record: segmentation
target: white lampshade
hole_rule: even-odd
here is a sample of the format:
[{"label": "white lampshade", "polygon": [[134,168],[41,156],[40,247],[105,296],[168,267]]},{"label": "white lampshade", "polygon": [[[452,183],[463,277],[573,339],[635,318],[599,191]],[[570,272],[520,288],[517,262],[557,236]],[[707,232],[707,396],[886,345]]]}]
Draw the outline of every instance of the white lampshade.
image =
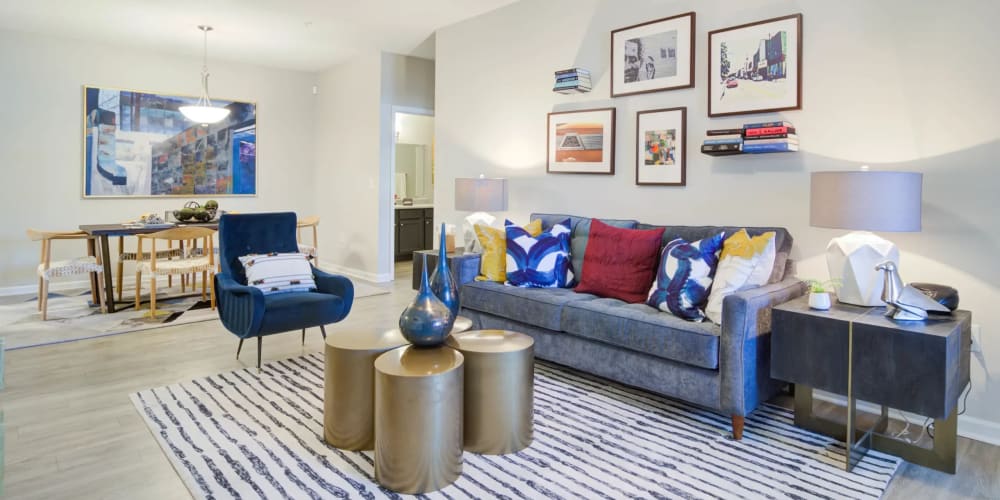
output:
[{"label": "white lampshade", "polygon": [[210,124],[218,122],[224,119],[230,114],[230,110],[227,108],[207,106],[180,106],[178,109],[185,117],[194,122],[202,124]]},{"label": "white lampshade", "polygon": [[810,226],[871,231],[906,232],[921,231],[922,174],[914,172],[880,171],[826,171],[811,173]]},{"label": "white lampshade", "polygon": [[507,211],[507,180],[503,179],[479,177],[481,178],[455,178],[455,209],[461,211],[481,212],[500,211]]}]

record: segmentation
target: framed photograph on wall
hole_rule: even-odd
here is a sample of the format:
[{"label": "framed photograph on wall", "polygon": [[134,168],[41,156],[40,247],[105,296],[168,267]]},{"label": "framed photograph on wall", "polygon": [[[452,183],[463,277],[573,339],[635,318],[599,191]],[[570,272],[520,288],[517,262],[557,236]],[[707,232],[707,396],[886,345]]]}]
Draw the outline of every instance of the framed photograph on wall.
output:
[{"label": "framed photograph on wall", "polygon": [[694,87],[694,36],[695,12],[688,12],[683,14],[618,29],[611,32],[611,96],[614,97]]},{"label": "framed photograph on wall", "polygon": [[802,101],[802,14],[795,14],[713,31],[708,34],[709,58],[709,82],[708,105],[710,117],[801,109]]},{"label": "framed photograph on wall", "polygon": [[256,119],[257,107],[255,103],[215,99],[212,104],[230,109],[229,115],[220,122],[204,126],[189,120],[179,111],[178,107],[197,103],[199,98],[102,87],[83,86],[83,197],[88,198],[106,197],[231,196],[255,196],[257,192],[257,140]]},{"label": "framed photograph on wall", "polygon": [[639,111],[636,116],[636,185],[657,185],[680,186],[686,185],[686,107]]},{"label": "framed photograph on wall", "polygon": [[549,113],[547,128],[547,173],[581,173],[614,175],[615,108],[600,108],[574,111]]}]

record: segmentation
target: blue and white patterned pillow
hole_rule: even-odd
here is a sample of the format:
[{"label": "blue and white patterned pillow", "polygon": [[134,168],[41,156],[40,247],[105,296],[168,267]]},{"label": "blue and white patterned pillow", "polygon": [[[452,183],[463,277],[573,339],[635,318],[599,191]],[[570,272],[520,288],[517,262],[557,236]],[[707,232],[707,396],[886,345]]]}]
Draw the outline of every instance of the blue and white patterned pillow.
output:
[{"label": "blue and white patterned pillow", "polygon": [[569,218],[565,221],[555,224],[549,230],[534,237],[523,228],[507,221],[505,226],[507,250],[506,255],[506,284],[523,287],[554,288],[566,288],[573,280],[570,257],[570,235],[571,223]]},{"label": "blue and white patterned pillow", "polygon": [[311,291],[317,288],[308,259],[308,255],[301,253],[272,253],[268,254],[254,254],[238,257],[244,268],[248,285],[258,288],[266,295],[274,293],[305,292]]},{"label": "blue and white patterned pillow", "polygon": [[662,251],[656,279],[651,288],[647,304],[684,319],[701,322],[706,318],[703,309],[708,299],[711,286],[718,263],[718,258],[724,242],[724,232],[692,243],[680,238],[668,243]]}]

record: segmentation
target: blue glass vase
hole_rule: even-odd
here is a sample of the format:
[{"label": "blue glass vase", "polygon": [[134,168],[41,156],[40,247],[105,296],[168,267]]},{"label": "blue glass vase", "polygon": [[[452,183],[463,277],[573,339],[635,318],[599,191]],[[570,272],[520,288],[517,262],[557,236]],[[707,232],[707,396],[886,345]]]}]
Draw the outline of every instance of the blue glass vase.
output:
[{"label": "blue glass vase", "polygon": [[414,301],[404,310],[399,320],[399,327],[403,337],[413,345],[423,347],[436,346],[442,344],[450,333],[454,320],[453,316],[447,306],[437,298],[430,288],[427,272],[426,258],[424,259],[422,271],[421,286]]},{"label": "blue glass vase", "polygon": [[439,252],[439,256],[437,266],[430,279],[430,287],[435,296],[448,307],[454,320],[458,318],[460,307],[460,300],[458,292],[458,288],[447,261],[445,224],[442,223],[441,228]]}]

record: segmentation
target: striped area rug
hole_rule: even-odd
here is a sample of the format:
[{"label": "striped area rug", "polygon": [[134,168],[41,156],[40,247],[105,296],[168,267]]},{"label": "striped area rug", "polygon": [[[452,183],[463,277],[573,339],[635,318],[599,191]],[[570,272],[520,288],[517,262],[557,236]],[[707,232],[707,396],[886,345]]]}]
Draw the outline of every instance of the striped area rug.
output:
[{"label": "striped area rug", "polygon": [[[790,411],[767,404],[748,418],[743,441],[729,439],[729,418],[551,365],[536,364],[535,437],[532,446],[516,454],[489,457],[465,452],[462,478],[444,489],[420,497],[432,499],[487,498],[619,499],[625,498],[880,498],[899,466],[899,459],[873,452],[851,474],[842,471],[843,444],[794,427]],[[266,364],[262,374],[250,368],[132,394],[132,401],[195,498],[402,498],[374,483],[373,453],[340,451],[323,442],[323,357],[319,353]]]}]

